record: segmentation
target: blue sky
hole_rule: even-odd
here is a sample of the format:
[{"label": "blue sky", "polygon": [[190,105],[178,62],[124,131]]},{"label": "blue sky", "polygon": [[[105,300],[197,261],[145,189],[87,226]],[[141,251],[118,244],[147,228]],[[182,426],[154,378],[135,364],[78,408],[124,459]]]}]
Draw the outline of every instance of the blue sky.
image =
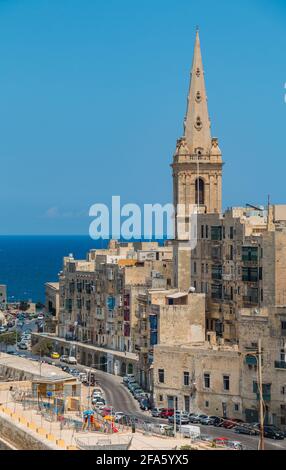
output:
[{"label": "blue sky", "polygon": [[286,109],[284,84],[286,80],[286,1],[246,0],[235,1],[219,0],[120,0],[0,0],[0,147],[1,177],[0,190],[1,212],[0,234],[87,234],[90,221],[86,215],[91,205],[98,202],[109,203],[112,195],[120,195],[123,202],[145,203],[170,202],[172,198],[171,162],[177,138],[181,136],[193,50],[195,27],[199,24],[213,136],[218,136],[225,161],[223,187],[224,206],[266,203],[268,193],[274,203],[286,203],[285,179],[286,169],[285,141]]}]

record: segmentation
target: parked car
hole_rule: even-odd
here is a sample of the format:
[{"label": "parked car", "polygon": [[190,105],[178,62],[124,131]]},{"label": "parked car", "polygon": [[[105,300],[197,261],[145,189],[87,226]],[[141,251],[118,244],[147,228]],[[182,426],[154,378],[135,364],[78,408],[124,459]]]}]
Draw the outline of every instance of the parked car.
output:
[{"label": "parked car", "polygon": [[250,424],[244,423],[246,424],[240,424],[236,426],[235,425],[234,431],[235,433],[240,434],[251,435],[255,435],[259,434],[259,431],[256,429]]},{"label": "parked car", "polygon": [[66,361],[68,364],[72,364],[76,365],[77,363],[77,361],[75,357],[74,356],[70,356],[66,359],[68,360]]},{"label": "parked car", "polygon": [[243,424],[244,422],[242,420],[234,418],[230,418],[232,419],[225,419],[222,424],[222,428],[223,427],[226,429],[230,429],[234,428],[237,424]]},{"label": "parked car", "polygon": [[173,416],[174,414],[174,409],[168,408],[162,408],[160,415],[160,417],[164,419],[168,419],[168,418]]},{"label": "parked car", "polygon": [[128,388],[131,393],[135,390],[140,388],[140,387],[137,383],[135,384],[128,385]]},{"label": "parked car", "polygon": [[189,416],[189,420],[192,424],[193,423],[199,424],[200,422],[201,416],[205,416],[204,415],[194,414],[190,415]]},{"label": "parked car", "polygon": [[264,437],[277,440],[283,440],[284,438],[284,432],[282,431],[277,427],[273,425],[268,425],[264,426]]},{"label": "parked car", "polygon": [[216,421],[217,417],[213,416],[204,416],[206,417],[200,419],[202,420],[200,421],[202,425],[214,425]]},{"label": "parked car", "polygon": [[106,404],[105,400],[101,397],[93,397],[92,400],[92,404],[94,405],[101,404],[99,405],[104,405]]},{"label": "parked car", "polygon": [[26,342],[20,342],[19,344],[18,342],[18,347],[22,350],[27,350],[28,348],[28,346]]},{"label": "parked car", "polygon": [[208,416],[206,415],[199,415],[199,423],[202,424],[207,424]]},{"label": "parked car", "polygon": [[60,361],[63,362],[67,362],[68,356],[67,355],[63,355],[61,356],[60,357]]},{"label": "parked car", "polygon": [[182,415],[176,414],[172,416],[171,415],[168,419],[168,421],[170,424],[174,424],[175,420],[178,426],[183,425],[189,424],[189,417],[185,415]]},{"label": "parked car", "polygon": [[157,407],[151,409],[151,413],[152,417],[160,417],[161,415],[162,408],[155,408]]},{"label": "parked car", "polygon": [[133,374],[127,374],[127,375],[123,377],[123,383],[126,385],[133,380],[135,381],[135,378]]},{"label": "parked car", "polygon": [[144,398],[139,401],[140,409],[144,411],[150,410],[151,409],[151,405],[149,400],[148,398]]},{"label": "parked car", "polygon": [[81,382],[83,382],[87,381],[87,377],[86,373],[81,372],[80,374],[79,372],[79,378]]},{"label": "parked car", "polygon": [[54,359],[59,359],[60,358],[60,354],[57,352],[52,352],[51,354],[51,358]]}]

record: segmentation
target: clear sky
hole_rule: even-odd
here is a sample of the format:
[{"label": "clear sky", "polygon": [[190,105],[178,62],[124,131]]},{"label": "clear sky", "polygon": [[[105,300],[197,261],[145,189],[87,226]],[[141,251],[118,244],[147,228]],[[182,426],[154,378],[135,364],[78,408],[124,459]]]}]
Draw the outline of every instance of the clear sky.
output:
[{"label": "clear sky", "polygon": [[0,159],[1,163],[0,202],[1,211],[0,234],[87,234],[90,220],[86,215],[92,203],[109,203],[112,195],[121,195],[123,202],[146,203],[164,203],[172,201],[171,163],[176,141],[182,133],[196,25],[199,25],[213,135],[218,137],[225,161],[223,187],[224,207],[248,203],[265,204],[269,192],[274,203],[286,203],[286,156],[285,152],[286,104],[284,99],[286,76],[286,0],[235,0],[0,0]]}]

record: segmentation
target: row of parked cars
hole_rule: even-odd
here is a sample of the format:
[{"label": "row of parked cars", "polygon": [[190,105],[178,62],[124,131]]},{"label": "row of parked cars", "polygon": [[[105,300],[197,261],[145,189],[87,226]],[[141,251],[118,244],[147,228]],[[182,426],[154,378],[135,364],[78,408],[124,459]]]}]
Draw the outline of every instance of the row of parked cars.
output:
[{"label": "row of parked cars", "polygon": [[[260,423],[245,423],[241,420],[236,418],[229,419],[216,416],[209,416],[202,414],[189,413],[182,411],[174,411],[174,409],[166,408],[153,408],[151,411],[152,416],[165,419],[168,419],[169,424],[174,424],[175,420],[177,425],[196,424],[219,427],[226,429],[233,429],[238,434],[243,434],[255,436],[260,433]],[[264,437],[279,440],[277,439],[283,440],[286,436],[286,432],[281,430],[273,425],[264,425]]]},{"label": "row of parked cars", "polygon": [[135,399],[139,402],[140,408],[144,411],[151,409],[150,398],[150,397],[142,388],[136,381],[134,375],[129,374],[131,375],[126,375],[123,379],[123,383],[128,389]]}]

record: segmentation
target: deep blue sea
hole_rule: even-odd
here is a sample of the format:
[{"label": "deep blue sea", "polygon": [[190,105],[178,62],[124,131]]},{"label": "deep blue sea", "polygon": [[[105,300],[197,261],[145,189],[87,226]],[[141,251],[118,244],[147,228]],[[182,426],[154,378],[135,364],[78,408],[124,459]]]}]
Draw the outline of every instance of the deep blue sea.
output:
[{"label": "deep blue sea", "polygon": [[0,236],[0,284],[6,284],[8,287],[8,301],[21,300],[31,300],[44,302],[44,284],[47,282],[56,282],[58,279],[58,274],[62,267],[62,258],[72,253],[76,259],[85,259],[88,251],[93,248],[105,247],[108,242],[100,241],[95,241],[87,236]]}]

